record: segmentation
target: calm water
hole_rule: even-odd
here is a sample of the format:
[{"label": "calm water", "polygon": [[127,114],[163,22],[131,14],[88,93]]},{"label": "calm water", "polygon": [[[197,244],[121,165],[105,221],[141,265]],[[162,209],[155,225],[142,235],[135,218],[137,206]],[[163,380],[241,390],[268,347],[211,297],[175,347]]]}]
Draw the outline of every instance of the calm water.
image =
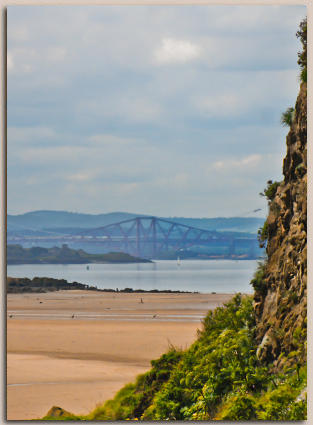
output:
[{"label": "calm water", "polygon": [[8,276],[17,277],[50,277],[67,280],[71,282],[75,281],[101,288],[123,289],[128,288],[149,290],[154,289],[163,289],[194,291],[206,293],[214,292],[221,293],[233,293],[237,292],[252,293],[252,288],[249,283],[257,266],[257,260],[236,261],[228,260],[183,260],[179,266],[176,261],[164,260],[152,263],[134,264],[90,264],[88,271],[85,265],[14,265],[6,267]]}]

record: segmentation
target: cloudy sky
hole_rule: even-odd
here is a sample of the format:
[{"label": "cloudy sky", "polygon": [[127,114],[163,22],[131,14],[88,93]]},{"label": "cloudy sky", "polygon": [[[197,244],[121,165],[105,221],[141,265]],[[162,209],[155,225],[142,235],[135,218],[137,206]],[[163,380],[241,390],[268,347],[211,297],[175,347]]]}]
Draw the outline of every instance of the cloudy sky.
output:
[{"label": "cloudy sky", "polygon": [[295,35],[300,21],[306,16],[306,7],[300,6],[9,6],[8,15],[8,213],[16,214],[39,209],[50,209],[94,213],[124,211],[164,216],[210,217],[243,215],[257,208],[262,208],[261,217],[266,215],[266,202],[258,195],[270,178],[280,181],[287,129],[280,124],[280,114],[295,102],[299,86],[297,54],[301,47]]}]

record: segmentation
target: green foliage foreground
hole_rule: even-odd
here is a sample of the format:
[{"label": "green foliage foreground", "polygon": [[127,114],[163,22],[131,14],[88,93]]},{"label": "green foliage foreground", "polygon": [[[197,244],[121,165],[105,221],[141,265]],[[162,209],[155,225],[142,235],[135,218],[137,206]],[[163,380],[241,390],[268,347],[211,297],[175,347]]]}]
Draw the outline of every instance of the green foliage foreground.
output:
[{"label": "green foliage foreground", "polygon": [[[255,325],[252,298],[238,294],[224,306],[209,312],[203,323],[203,329],[199,333],[198,338],[190,348],[184,351],[178,350],[173,347],[157,360],[151,362],[151,370],[139,376],[135,383],[128,384],[117,393],[115,397],[86,416],[72,416],[61,419],[74,420],[234,420],[304,420],[306,416],[306,365],[295,364],[282,374],[275,373],[270,365],[261,365],[256,356]],[[54,417],[46,417],[42,419],[57,419]]]}]

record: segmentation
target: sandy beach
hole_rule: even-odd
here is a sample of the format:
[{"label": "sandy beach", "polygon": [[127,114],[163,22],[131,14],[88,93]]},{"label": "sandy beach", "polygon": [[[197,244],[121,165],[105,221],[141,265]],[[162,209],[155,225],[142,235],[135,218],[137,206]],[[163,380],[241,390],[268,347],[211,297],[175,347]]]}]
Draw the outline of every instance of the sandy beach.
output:
[{"label": "sandy beach", "polygon": [[179,347],[186,348],[193,342],[201,325],[201,321],[207,311],[221,305],[234,295],[224,294],[148,294],[105,293],[86,291],[60,291],[43,294],[8,294],[7,317],[7,420],[21,420],[40,418],[54,405],[79,414],[85,414],[115,394],[123,385],[134,380],[137,375],[150,369],[150,361],[158,357],[167,350],[170,344]]}]

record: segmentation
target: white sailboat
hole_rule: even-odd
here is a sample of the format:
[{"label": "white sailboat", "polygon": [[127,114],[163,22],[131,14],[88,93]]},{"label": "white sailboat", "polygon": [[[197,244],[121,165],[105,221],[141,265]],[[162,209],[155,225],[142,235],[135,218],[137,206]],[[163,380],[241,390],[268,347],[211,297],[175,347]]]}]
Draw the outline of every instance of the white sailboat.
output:
[{"label": "white sailboat", "polygon": [[177,265],[180,266],[181,264],[181,262],[180,257],[177,257]]}]

